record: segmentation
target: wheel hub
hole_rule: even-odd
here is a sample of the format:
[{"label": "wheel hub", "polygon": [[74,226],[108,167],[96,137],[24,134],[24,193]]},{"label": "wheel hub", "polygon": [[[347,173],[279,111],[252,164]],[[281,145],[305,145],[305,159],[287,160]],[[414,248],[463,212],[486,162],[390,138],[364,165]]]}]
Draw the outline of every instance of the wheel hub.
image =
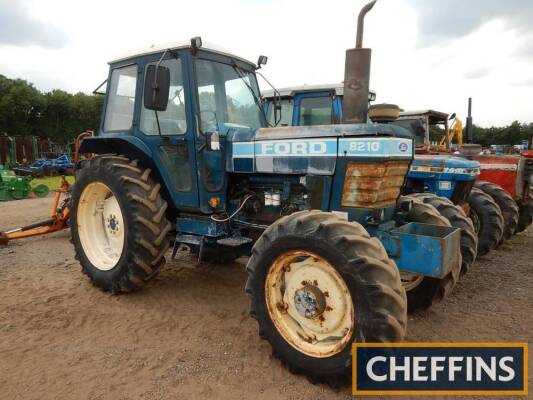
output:
[{"label": "wheel hub", "polygon": [[331,264],[323,258],[310,252],[301,250],[291,250],[278,256],[268,271],[265,283],[265,300],[270,317],[276,328],[286,341],[301,352],[314,357],[329,357],[342,351],[349,342],[352,336],[355,323],[355,311],[350,292],[343,278]]},{"label": "wheel hub", "polygon": [[118,233],[119,227],[119,222],[117,217],[116,217],[113,213],[106,218],[107,222],[107,228],[109,233],[115,235]]},{"label": "wheel hub", "polygon": [[307,285],[295,291],[294,300],[295,308],[300,315],[306,318],[312,319],[322,315],[326,307],[326,299],[323,293],[318,287],[311,285]]}]

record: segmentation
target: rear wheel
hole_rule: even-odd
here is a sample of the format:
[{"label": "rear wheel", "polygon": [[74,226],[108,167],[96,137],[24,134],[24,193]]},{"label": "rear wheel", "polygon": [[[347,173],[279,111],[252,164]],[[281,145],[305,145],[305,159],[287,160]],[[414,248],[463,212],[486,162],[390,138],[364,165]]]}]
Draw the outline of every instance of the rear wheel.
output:
[{"label": "rear wheel", "polygon": [[432,193],[421,193],[413,196],[424,202],[431,205],[437,209],[440,214],[448,220],[452,227],[461,228],[461,238],[460,242],[462,259],[461,268],[461,275],[466,274],[476,258],[477,254],[478,238],[473,224],[471,220],[465,213],[461,207],[455,205],[447,198],[438,196]]},{"label": "rear wheel", "polygon": [[492,197],[492,198],[500,208],[504,221],[504,227],[502,236],[500,243],[512,237],[517,228],[519,217],[519,209],[516,203],[510,194],[501,187],[493,183],[484,181],[476,181],[475,187],[481,190]]},{"label": "rear wheel", "polygon": [[352,341],[386,342],[403,340],[406,327],[406,299],[397,268],[377,239],[371,238],[361,225],[344,221],[330,213],[315,211],[296,212],[280,219],[266,230],[256,243],[247,266],[248,277],[246,291],[251,301],[250,315],[258,321],[260,336],[271,344],[274,354],[287,364],[291,372],[304,374],[313,382],[325,382],[333,386],[338,386],[349,381],[351,374],[351,345]]},{"label": "rear wheel", "polygon": [[497,247],[503,235],[504,221],[499,207],[493,199],[487,194],[481,190],[473,187],[468,198],[470,210],[470,217],[472,220],[478,236],[478,256],[482,256],[486,254]]},{"label": "rear wheel", "polygon": [[[440,279],[429,277],[425,277],[421,275],[401,272],[402,283],[407,293],[408,307],[409,312],[426,309],[432,306],[433,303],[441,300],[450,294],[459,278],[461,269],[461,262],[460,257],[458,263],[453,265],[450,272],[445,277]],[[443,216],[439,212],[436,208],[429,204],[425,204],[422,200],[412,196],[405,196],[404,199],[413,200],[412,208],[406,216],[407,222],[413,222],[422,223],[440,226],[451,226],[450,222]]]},{"label": "rear wheel", "polygon": [[71,233],[76,255],[82,267],[82,271],[90,278],[93,284],[103,290],[118,293],[138,289],[155,276],[165,261],[164,255],[169,246],[166,236],[171,227],[165,216],[167,204],[160,195],[160,184],[153,182],[150,178],[150,169],[143,169],[138,162],[121,156],[106,155],[95,157],[85,162],[72,189],[72,215]]}]

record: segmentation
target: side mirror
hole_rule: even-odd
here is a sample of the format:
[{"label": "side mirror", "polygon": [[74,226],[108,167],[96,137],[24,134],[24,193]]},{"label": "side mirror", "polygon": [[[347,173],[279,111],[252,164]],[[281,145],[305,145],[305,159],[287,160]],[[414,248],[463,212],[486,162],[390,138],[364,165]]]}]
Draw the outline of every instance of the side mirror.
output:
[{"label": "side mirror", "polygon": [[146,109],[158,111],[165,111],[167,107],[170,83],[170,72],[168,68],[163,66],[150,65],[147,67],[144,86],[144,106]]},{"label": "side mirror", "polygon": [[220,150],[220,136],[218,132],[210,132],[206,133],[206,146],[208,151],[216,151]]},{"label": "side mirror", "polygon": [[257,66],[258,69],[262,67],[262,66],[267,64],[268,58],[267,56],[261,55],[258,57]]}]

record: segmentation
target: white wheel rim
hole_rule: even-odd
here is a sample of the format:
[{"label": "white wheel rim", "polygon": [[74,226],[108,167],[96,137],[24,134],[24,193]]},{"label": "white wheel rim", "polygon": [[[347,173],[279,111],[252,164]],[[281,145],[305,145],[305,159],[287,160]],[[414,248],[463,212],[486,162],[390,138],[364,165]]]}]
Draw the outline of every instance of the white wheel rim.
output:
[{"label": "white wheel rim", "polygon": [[81,194],[77,210],[77,225],[80,241],[86,256],[93,265],[98,269],[104,271],[108,271],[114,268],[117,264],[122,254],[124,243],[124,220],[120,206],[112,191],[104,184],[100,182],[94,182],[87,185]]},{"label": "white wheel rim", "polygon": [[338,272],[324,259],[310,252],[297,250],[285,253],[278,257],[269,269],[265,283],[265,296],[267,308],[271,319],[278,331],[288,343],[299,351],[313,357],[322,358],[329,357],[342,351],[351,339],[355,323],[355,312],[351,296],[345,282]]},{"label": "white wheel rim", "polygon": [[400,274],[401,278],[401,282],[406,292],[410,291],[416,288],[423,281],[424,277],[423,275],[415,274],[416,273],[401,272]]}]

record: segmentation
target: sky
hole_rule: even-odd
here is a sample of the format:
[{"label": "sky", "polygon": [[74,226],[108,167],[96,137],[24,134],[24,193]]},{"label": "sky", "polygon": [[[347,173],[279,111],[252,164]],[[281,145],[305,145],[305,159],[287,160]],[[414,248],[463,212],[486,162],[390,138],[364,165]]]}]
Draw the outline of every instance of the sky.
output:
[{"label": "sky", "polygon": [[[340,83],[343,79],[345,50],[355,46],[356,17],[365,0],[198,0],[194,1],[164,0],[139,1],[107,0],[0,0],[0,74],[33,82],[38,89],[45,91],[54,89],[90,93],[107,77],[108,61],[118,54],[160,43],[180,42],[199,35],[206,42],[216,43],[235,54],[253,61],[262,53],[270,58],[262,73],[277,87],[311,84]],[[364,47],[372,47],[371,89],[377,92],[377,102],[394,103],[407,110],[434,109],[466,117],[467,97],[473,97],[473,121],[481,126],[504,125],[514,121],[533,122],[533,23],[533,0],[379,0],[365,20]],[[269,87],[260,80],[263,90]]]}]

